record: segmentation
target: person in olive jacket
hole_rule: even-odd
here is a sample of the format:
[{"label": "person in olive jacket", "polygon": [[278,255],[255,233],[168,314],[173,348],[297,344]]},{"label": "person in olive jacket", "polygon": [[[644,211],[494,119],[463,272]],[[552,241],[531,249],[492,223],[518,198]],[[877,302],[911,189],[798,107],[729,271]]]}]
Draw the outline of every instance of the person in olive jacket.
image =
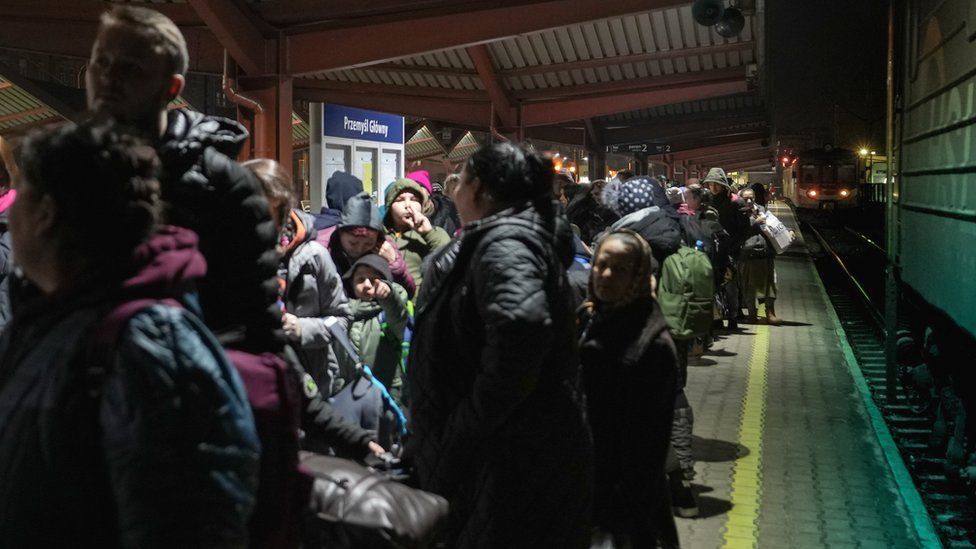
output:
[{"label": "person in olive jacket", "polygon": [[589,417],[594,437],[596,490],[594,510],[595,523],[622,545],[628,537],[633,547],[672,546],[676,539],[665,480],[665,461],[670,439],[678,371],[676,350],[663,315],[653,296],[652,256],[650,246],[636,232],[618,228],[602,238],[595,252],[588,289],[588,300],[581,313],[582,334],[580,352]]},{"label": "person in olive jacket", "polygon": [[384,224],[407,263],[407,268],[417,287],[421,286],[423,279],[422,265],[425,258],[433,251],[445,245],[450,241],[450,237],[444,229],[432,225],[428,217],[432,212],[433,207],[426,190],[412,179],[403,178],[388,186],[385,198],[387,207]]},{"label": "person in olive jacket", "polygon": [[450,504],[450,547],[588,547],[592,462],[590,436],[576,392],[577,370],[573,300],[566,272],[573,260],[572,232],[552,198],[553,163],[517,145],[502,143],[483,147],[467,160],[455,198],[464,226],[458,249],[451,245],[435,255],[428,268],[431,287],[423,287],[407,371],[412,434],[406,445],[406,457],[412,462],[421,488],[446,497]]}]

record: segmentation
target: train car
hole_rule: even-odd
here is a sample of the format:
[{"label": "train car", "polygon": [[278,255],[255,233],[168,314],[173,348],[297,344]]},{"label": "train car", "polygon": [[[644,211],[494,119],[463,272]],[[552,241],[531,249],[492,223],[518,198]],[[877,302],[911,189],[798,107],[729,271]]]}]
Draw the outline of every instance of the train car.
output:
[{"label": "train car", "polygon": [[976,102],[976,0],[908,0],[902,30],[900,76],[901,113],[897,120],[893,212],[895,216],[891,237],[896,265],[904,288],[950,321],[962,331],[946,339],[953,343],[976,338],[976,290],[973,276],[976,269]]},{"label": "train car", "polygon": [[857,156],[852,150],[827,147],[802,151],[783,170],[783,196],[789,198],[797,208],[826,209],[856,207],[857,203],[858,176],[857,171]]}]

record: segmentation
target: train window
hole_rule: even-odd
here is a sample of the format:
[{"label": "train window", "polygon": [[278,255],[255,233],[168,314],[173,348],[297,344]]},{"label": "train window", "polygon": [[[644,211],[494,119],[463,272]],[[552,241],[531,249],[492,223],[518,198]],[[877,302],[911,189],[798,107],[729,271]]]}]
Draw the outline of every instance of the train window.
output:
[{"label": "train window", "polygon": [[856,180],[856,171],[855,166],[851,165],[843,165],[838,167],[838,174],[837,181],[843,183],[854,183]]},{"label": "train window", "polygon": [[818,179],[819,175],[818,165],[811,164],[802,166],[801,173],[803,182],[808,183],[814,183]]}]

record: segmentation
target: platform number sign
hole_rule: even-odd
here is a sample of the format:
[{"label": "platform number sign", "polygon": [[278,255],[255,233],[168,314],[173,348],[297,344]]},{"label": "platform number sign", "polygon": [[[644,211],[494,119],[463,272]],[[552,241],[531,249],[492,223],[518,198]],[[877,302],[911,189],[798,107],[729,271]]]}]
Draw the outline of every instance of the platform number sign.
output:
[{"label": "platform number sign", "polygon": [[634,143],[636,144],[616,145],[610,145],[606,146],[606,152],[611,153],[624,153],[647,154],[667,154],[672,152],[672,147],[670,144],[650,143]]}]

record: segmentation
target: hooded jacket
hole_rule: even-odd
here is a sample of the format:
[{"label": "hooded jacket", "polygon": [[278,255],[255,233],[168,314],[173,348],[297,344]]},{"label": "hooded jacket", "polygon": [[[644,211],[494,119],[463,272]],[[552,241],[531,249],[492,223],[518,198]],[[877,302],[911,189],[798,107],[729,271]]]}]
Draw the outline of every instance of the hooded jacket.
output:
[{"label": "hooded jacket", "polygon": [[[365,227],[376,231],[392,245],[396,256],[395,261],[389,266],[392,276],[392,280],[403,287],[412,298],[416,291],[416,285],[408,270],[403,256],[392,237],[386,236],[386,229],[379,215],[378,209],[374,206],[371,198],[366,193],[361,193],[348,201],[340,223],[332,233],[328,242],[324,245],[328,248],[339,273],[345,273],[351,267],[352,263],[342,248],[338,229]],[[321,243],[321,236],[316,239]]]},{"label": "hooded jacket", "polygon": [[340,171],[334,173],[328,180],[326,186],[326,197],[327,205],[322,207],[319,214],[315,215],[314,227],[318,233],[317,239],[319,243],[326,247],[336,228],[340,223],[347,201],[354,196],[363,192],[363,185],[361,180],[350,174]]},{"label": "hooded jacket", "polygon": [[447,244],[451,238],[445,230],[432,224],[432,229],[425,234],[412,230],[400,232],[394,226],[390,206],[401,193],[412,192],[421,198],[424,212],[430,212],[431,206],[429,196],[421,186],[412,180],[404,178],[397,181],[387,188],[385,199],[387,206],[386,214],[383,220],[388,233],[393,239],[406,261],[407,269],[419,289],[423,281],[423,260],[433,251]]},{"label": "hooded jacket", "polygon": [[102,320],[119,303],[146,298],[156,300],[181,297],[205,274],[206,264],[196,248],[196,235],[181,229],[163,228],[135,251],[133,275],[121,284],[101,275],[77,282],[72,292],[53,296],[33,295],[18,301],[11,324],[0,340],[0,487],[0,536],[6,545],[22,547],[86,546],[91,547],[243,547],[247,541],[246,525],[256,490],[258,439],[242,383],[214,336],[189,310],[162,304],[149,306],[130,317],[113,345],[95,346],[92,339],[103,330]]},{"label": "hooded jacket", "polygon": [[328,327],[334,325],[343,331],[347,329],[350,312],[340,276],[327,250],[316,242],[312,216],[299,210],[293,210],[291,218],[296,225],[296,243],[291,244],[281,260],[280,277],[284,282],[283,300],[286,311],[297,316],[301,329],[300,338],[293,343],[304,367],[325,395],[331,395],[343,385],[339,376],[339,362],[331,346],[332,336]]},{"label": "hooded jacket", "polygon": [[231,345],[245,345],[260,352],[281,346],[271,336],[280,326],[280,315],[274,309],[278,257],[274,251],[277,235],[263,190],[255,175],[235,161],[248,135],[244,127],[235,121],[182,109],[169,110],[166,130],[157,148],[162,167],[160,181],[167,223],[191,229],[199,235],[200,249],[208,264],[207,274],[198,284],[204,320],[218,336],[244,327],[245,339]]},{"label": "hooded jacket", "polygon": [[580,359],[587,398],[588,417],[593,431],[596,494],[594,504],[596,521],[605,528],[622,527],[635,539],[646,540],[657,539],[653,528],[657,511],[668,504],[667,495],[660,488],[670,436],[678,373],[676,350],[663,315],[653,298],[645,297],[609,314],[583,314],[581,325],[585,327],[580,346]]},{"label": "hooded jacket", "polygon": [[562,216],[540,213],[535,206],[526,203],[467,226],[459,242],[434,255],[430,266],[431,280],[421,290],[423,303],[416,313],[416,324],[407,373],[412,431],[405,454],[412,460],[421,488],[445,496],[450,502],[451,547],[589,547],[590,437],[574,389],[577,370],[573,300],[565,272],[573,260],[572,232]]}]

